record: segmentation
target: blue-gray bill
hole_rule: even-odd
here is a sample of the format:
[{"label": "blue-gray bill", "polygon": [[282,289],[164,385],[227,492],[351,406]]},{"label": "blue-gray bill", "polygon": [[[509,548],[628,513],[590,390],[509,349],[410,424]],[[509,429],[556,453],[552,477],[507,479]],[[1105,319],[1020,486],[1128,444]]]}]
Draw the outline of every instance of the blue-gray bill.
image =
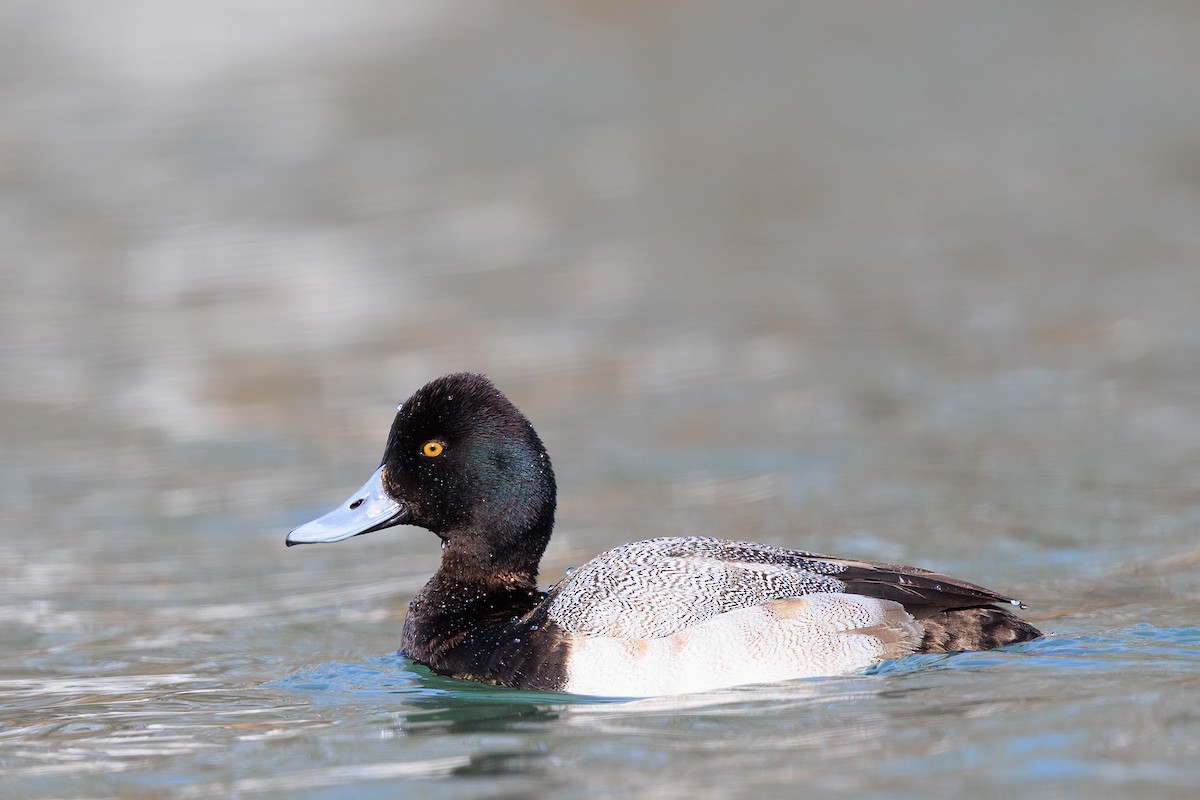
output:
[{"label": "blue-gray bill", "polygon": [[384,488],[384,468],[382,465],[364,485],[337,508],[321,517],[296,528],[287,534],[286,545],[291,546],[297,544],[337,542],[354,536],[403,523],[408,515],[408,507],[390,496]]}]

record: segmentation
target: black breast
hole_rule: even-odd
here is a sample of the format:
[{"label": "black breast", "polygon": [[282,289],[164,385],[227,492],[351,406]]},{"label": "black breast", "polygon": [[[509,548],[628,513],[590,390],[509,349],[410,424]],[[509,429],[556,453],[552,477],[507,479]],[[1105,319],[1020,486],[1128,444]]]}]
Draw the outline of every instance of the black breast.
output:
[{"label": "black breast", "polygon": [[487,592],[455,590],[442,587],[435,592],[427,588],[411,602],[405,625],[400,653],[429,667],[437,673],[461,679],[480,681],[513,688],[553,691],[561,690],[566,680],[566,665],[570,647],[569,638],[557,624],[548,620],[542,592],[525,589],[504,589]]}]

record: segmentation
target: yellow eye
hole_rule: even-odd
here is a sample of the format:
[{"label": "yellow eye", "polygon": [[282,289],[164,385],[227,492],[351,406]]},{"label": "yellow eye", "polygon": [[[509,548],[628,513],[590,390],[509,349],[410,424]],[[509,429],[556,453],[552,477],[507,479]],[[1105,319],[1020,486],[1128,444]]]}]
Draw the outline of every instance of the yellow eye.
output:
[{"label": "yellow eye", "polygon": [[427,457],[435,457],[440,455],[444,449],[444,445],[440,442],[436,440],[430,440],[423,445],[421,451],[422,454]]}]

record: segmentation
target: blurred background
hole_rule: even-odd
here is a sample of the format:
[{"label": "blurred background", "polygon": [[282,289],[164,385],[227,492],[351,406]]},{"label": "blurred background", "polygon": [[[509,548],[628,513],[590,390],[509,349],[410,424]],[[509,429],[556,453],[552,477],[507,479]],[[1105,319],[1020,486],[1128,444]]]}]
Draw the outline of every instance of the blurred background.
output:
[{"label": "blurred background", "polygon": [[[335,793],[351,785],[467,796],[540,790],[729,796],[797,782],[860,795],[918,788],[929,776],[982,797],[1008,779],[1061,791],[1171,793],[1196,784],[1200,490],[1200,49],[1200,6],[1189,4],[406,2],[17,2],[0,6],[0,648],[1,762],[24,796]],[[543,728],[497,721],[428,743],[449,765],[412,756],[407,691],[455,707],[455,688],[394,661],[367,682],[385,698],[364,700],[346,675],[395,649],[406,602],[437,566],[436,538],[404,528],[328,547],[283,549],[285,531],[340,503],[377,465],[395,405],[432,377],[458,370],[485,371],[528,414],[548,445],[560,480],[559,529],[543,567],[547,583],[606,547],[662,534],[710,534],[940,569],[1024,598],[1036,623],[1063,636],[1006,674],[1007,711],[945,716],[945,738],[923,739],[918,708],[961,691],[919,672],[912,708],[797,706],[775,716],[749,698],[762,744],[801,724],[824,734],[789,745],[764,769],[723,733],[696,734],[694,717],[652,714],[572,739],[557,710]],[[325,664],[341,700],[269,682]],[[857,711],[859,725],[895,734],[827,754]],[[969,669],[971,690],[990,703],[1001,679]],[[832,782],[813,762],[878,765]],[[411,759],[420,766],[380,773],[335,770]],[[1034,724],[1016,699],[1042,697]]]}]

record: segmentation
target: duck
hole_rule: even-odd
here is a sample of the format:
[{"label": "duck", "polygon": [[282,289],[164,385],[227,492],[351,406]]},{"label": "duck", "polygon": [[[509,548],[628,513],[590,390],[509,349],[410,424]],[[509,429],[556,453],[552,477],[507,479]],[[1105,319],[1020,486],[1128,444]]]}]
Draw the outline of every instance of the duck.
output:
[{"label": "duck", "polygon": [[550,456],[531,423],[486,375],[458,372],[431,380],[397,408],[380,464],[365,484],[336,509],[287,533],[286,545],[335,542],[401,525],[424,527],[442,541],[440,567],[409,604],[398,653],[440,675],[520,689],[630,698],[697,693],[738,686],[861,673],[879,663],[913,654],[985,650],[1039,638],[1042,633],[1009,609],[1026,607],[1017,600],[965,581],[920,568],[824,555],[771,545],[702,536],[661,537],[620,545],[571,571],[547,592],[538,588],[539,565],[553,532],[557,494]]}]

